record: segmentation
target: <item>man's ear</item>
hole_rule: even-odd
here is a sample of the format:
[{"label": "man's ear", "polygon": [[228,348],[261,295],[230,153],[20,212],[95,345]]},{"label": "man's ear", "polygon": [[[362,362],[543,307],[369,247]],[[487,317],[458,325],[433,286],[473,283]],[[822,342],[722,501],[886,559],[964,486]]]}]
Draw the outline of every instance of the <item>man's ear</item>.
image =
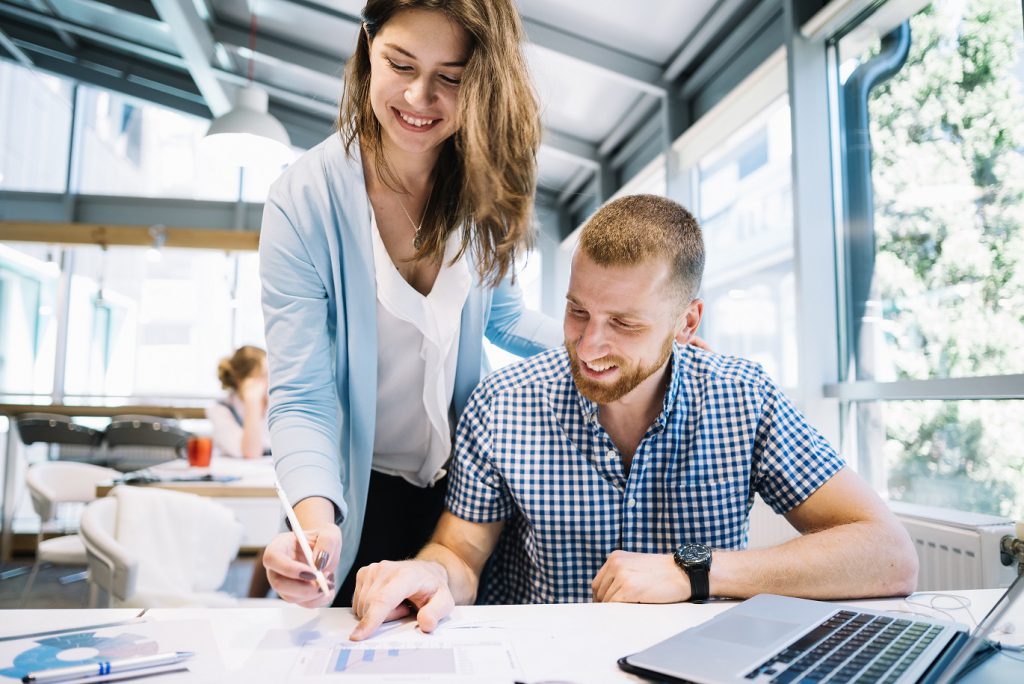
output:
[{"label": "man's ear", "polygon": [[701,321],[703,312],[703,301],[699,299],[693,299],[679,315],[675,331],[675,337],[676,341],[683,345],[687,344],[694,335]]}]

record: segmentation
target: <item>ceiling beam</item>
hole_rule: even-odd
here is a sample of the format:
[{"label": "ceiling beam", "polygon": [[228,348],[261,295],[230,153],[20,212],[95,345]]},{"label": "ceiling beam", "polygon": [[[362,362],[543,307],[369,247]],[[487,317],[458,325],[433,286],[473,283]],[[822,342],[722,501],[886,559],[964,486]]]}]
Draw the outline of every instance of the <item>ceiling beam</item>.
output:
[{"label": "ceiling beam", "polygon": [[24,67],[33,68],[34,64],[27,54],[12,41],[0,26],[0,46]]},{"label": "ceiling beam", "polygon": [[224,114],[232,108],[232,99],[222,85],[212,65],[216,57],[216,46],[210,31],[198,12],[192,0],[152,0],[154,6],[161,18],[169,27],[188,69],[214,117]]},{"label": "ceiling beam", "polygon": [[665,91],[661,67],[657,64],[526,17],[521,18],[530,42],[546,49],[586,63],[601,70],[608,76],[630,87],[658,96],[663,95]]},{"label": "ceiling beam", "polygon": [[[57,16],[58,12],[53,6],[50,0],[29,0],[29,4],[41,13]],[[62,30],[57,29],[55,31],[60,39],[67,47],[72,48],[77,47],[77,43],[73,37],[67,32]]]},{"label": "ceiling beam", "polygon": [[[330,76],[339,80],[339,86],[347,57],[345,54],[332,55],[309,49],[288,41],[262,34],[257,34],[256,51],[258,55],[265,55],[284,63],[296,64],[313,72]],[[250,30],[226,24],[219,24],[212,27],[212,37],[216,42],[248,51]]]},{"label": "ceiling beam", "polygon": [[545,149],[555,155],[592,169],[600,168],[601,160],[596,145],[573,135],[553,129],[546,126],[543,131],[543,145]]},{"label": "ceiling beam", "polygon": [[724,30],[728,24],[736,18],[739,11],[751,0],[722,0],[704,17],[696,28],[688,35],[675,55],[670,61],[664,72],[664,80],[669,83],[679,77],[710,44],[712,40]]}]

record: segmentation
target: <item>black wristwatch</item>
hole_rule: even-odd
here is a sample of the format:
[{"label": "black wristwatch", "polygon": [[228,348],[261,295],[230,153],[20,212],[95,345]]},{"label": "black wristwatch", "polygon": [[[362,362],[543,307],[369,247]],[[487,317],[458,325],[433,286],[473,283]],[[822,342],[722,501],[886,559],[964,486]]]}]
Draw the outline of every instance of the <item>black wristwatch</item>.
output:
[{"label": "black wristwatch", "polygon": [[673,554],[673,558],[676,564],[688,575],[691,587],[691,594],[690,601],[695,602],[706,601],[709,596],[709,573],[711,566],[712,553],[711,548],[703,544],[687,543],[678,547]]}]

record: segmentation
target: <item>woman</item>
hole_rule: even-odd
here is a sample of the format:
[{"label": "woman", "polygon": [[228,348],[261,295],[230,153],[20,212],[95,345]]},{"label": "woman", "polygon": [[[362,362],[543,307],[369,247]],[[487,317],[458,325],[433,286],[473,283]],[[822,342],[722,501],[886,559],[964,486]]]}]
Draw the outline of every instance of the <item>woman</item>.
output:
[{"label": "woman", "polygon": [[270,453],[270,441],[267,425],[268,381],[266,353],[263,349],[249,345],[238,348],[230,357],[223,358],[218,365],[217,374],[222,386],[228,393],[226,397],[207,408],[206,413],[213,426],[213,441],[222,455],[248,459],[261,457]]},{"label": "woman", "polygon": [[[278,475],[324,573],[343,579],[335,605],[350,605],[356,569],[371,562],[408,557],[425,544],[444,505],[445,471],[455,422],[482,373],[484,335],[507,350],[526,356],[562,342],[559,323],[523,309],[521,293],[509,279],[515,258],[529,245],[540,123],[520,46],[522,31],[512,0],[371,0],[363,10],[365,22],[348,67],[338,126],[340,132],[301,157],[272,188],[265,207],[260,247],[264,311],[271,372],[271,432]],[[273,539],[264,556],[271,584],[286,601],[308,606],[326,605],[333,597],[320,595],[293,535],[285,533]]]}]

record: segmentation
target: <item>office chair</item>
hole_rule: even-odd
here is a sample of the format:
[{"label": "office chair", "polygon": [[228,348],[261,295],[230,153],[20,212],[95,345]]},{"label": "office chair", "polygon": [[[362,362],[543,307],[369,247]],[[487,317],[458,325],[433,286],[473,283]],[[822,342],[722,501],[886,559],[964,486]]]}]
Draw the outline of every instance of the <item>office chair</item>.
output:
[{"label": "office chair", "polygon": [[101,464],[103,431],[75,423],[67,416],[47,413],[27,413],[19,416],[15,419],[22,442],[26,445],[42,443],[52,446],[49,456],[72,461]]},{"label": "office chair", "polygon": [[[26,484],[35,510],[40,518],[40,522],[34,563],[21,598],[21,607],[27,603],[40,568],[44,564],[71,566],[85,566],[87,562],[86,552],[81,539],[77,534],[67,534],[47,539],[43,538],[48,525],[60,519],[62,505],[72,503],[83,504],[95,500],[97,484],[121,476],[117,471],[89,464],[57,461],[45,461],[30,467],[26,473]],[[74,580],[70,577],[60,579],[63,584]]]},{"label": "office chair", "polygon": [[173,425],[169,421],[158,417],[141,415],[120,415],[113,417],[104,434],[112,467],[123,472],[127,472],[155,465],[178,458],[185,458],[188,440],[192,434]]}]

